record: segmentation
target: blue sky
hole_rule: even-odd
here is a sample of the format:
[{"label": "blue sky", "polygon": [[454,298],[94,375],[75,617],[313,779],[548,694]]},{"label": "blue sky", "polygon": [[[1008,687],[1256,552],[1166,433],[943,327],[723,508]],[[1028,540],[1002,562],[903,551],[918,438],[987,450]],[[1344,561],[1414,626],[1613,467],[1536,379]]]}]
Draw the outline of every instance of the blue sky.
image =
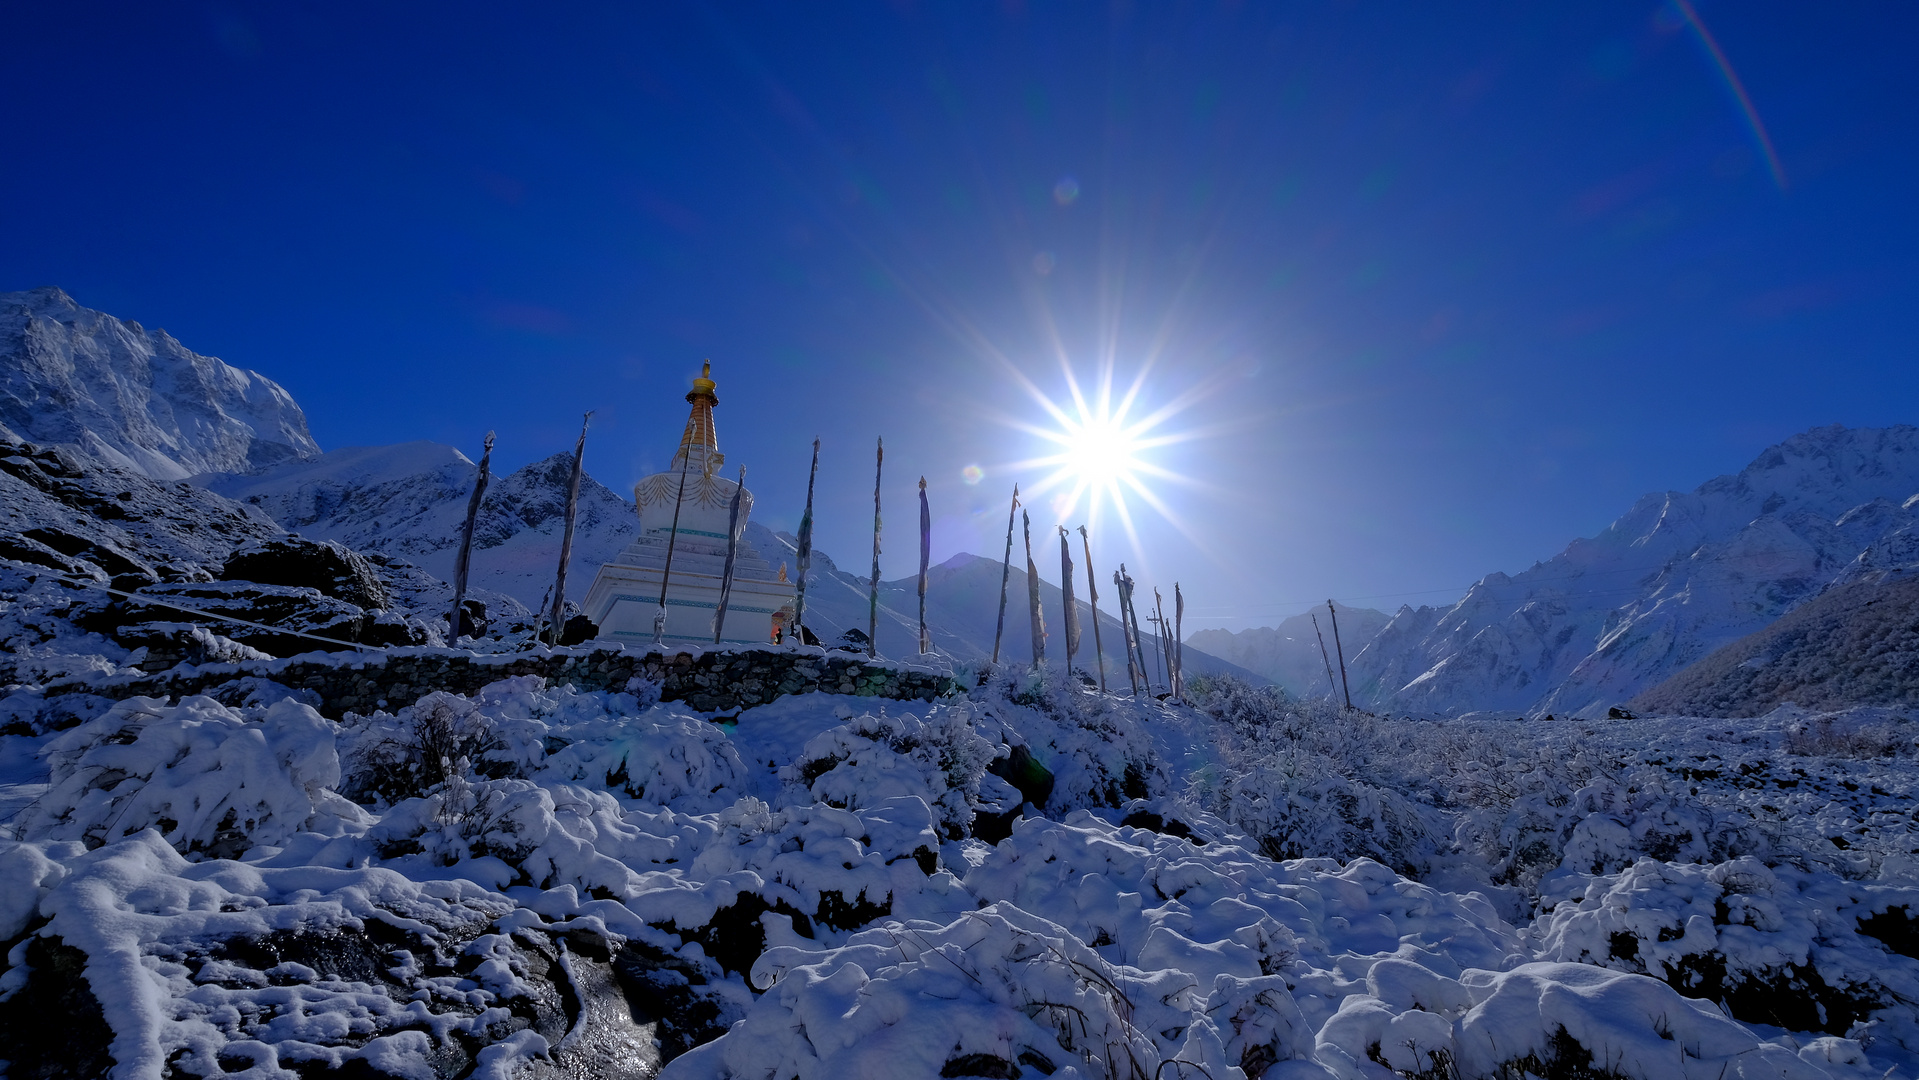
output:
[{"label": "blue sky", "polygon": [[936,517],[934,555],[999,552],[1009,485],[1042,478],[1039,394],[1065,401],[1067,367],[1091,387],[1108,361],[1121,390],[1140,379],[1135,417],[1184,400],[1158,431],[1195,437],[1141,452],[1164,476],[1144,479],[1177,523],[1133,498],[1136,542],[1107,511],[1096,527],[1096,557],[1188,589],[1190,625],[1259,626],[1328,596],[1375,606],[1449,601],[1484,572],[1521,569],[1605,525],[1645,491],[1695,486],[1800,429],[1918,420],[1915,152],[1919,139],[1919,10],[1907,5],[1696,4],[1777,150],[1783,188],[1723,71],[1682,10],[1665,4],[641,5],[16,5],[0,44],[0,95],[14,120],[0,182],[0,290],[50,285],[287,385],[325,448],[433,438],[474,453],[489,427],[509,467],[569,448],[581,411],[595,409],[588,470],[617,489],[666,464],[700,360],[713,360],[723,445],[776,527],[798,520],[811,438],[822,437],[821,546],[853,566],[865,561],[874,437],[887,438],[888,574],[911,572],[914,480],[928,476]]}]

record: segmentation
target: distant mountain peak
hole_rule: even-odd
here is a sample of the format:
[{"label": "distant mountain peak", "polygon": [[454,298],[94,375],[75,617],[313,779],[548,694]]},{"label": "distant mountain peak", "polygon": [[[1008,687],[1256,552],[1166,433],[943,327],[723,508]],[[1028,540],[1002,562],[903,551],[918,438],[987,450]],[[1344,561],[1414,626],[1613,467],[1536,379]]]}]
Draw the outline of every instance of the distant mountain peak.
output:
[{"label": "distant mountain peak", "polygon": [[163,330],[147,331],[141,324],[83,307],[60,287],[47,286],[19,292],[0,293],[0,437],[78,448],[91,455],[157,479],[182,479],[199,473],[246,471],[284,461],[319,455],[302,411],[285,389],[266,377],[190,351]]}]

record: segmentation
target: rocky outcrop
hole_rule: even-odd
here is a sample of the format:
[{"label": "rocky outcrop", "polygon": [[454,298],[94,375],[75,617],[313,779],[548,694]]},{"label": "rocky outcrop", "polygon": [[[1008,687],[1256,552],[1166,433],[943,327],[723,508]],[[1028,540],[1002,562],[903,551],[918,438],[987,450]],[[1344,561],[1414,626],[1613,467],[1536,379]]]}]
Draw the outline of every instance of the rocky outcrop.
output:
[{"label": "rocky outcrop", "polygon": [[223,580],[252,582],[267,585],[312,588],[332,598],[365,609],[385,609],[390,603],[378,573],[366,558],[338,544],[308,540],[293,536],[264,539],[243,545],[228,557],[220,575]]}]

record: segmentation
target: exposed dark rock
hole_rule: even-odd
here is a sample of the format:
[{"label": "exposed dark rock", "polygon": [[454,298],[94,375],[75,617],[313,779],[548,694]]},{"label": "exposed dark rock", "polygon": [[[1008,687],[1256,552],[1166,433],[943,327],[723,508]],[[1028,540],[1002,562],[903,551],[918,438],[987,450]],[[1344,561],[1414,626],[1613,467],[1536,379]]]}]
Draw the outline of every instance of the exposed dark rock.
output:
[{"label": "exposed dark rock", "polygon": [[102,1009],[85,977],[86,954],[59,939],[34,936],[28,941],[24,960],[29,969],[26,985],[0,1005],[0,1045],[9,1063],[6,1075],[13,1080],[91,1080],[108,1075],[114,1063],[107,1051],[113,1037]]},{"label": "exposed dark rock", "polygon": [[309,540],[295,535],[258,540],[239,547],[227,558],[220,575],[223,580],[316,589],[325,595],[363,609],[384,609],[391,604],[379,575],[368,559],[338,544]]},{"label": "exposed dark rock", "polygon": [[563,647],[571,646],[591,641],[599,635],[599,626],[583,614],[573,616],[564,622],[558,644]]},{"label": "exposed dark rock", "polygon": [[1025,801],[1042,810],[1051,796],[1055,781],[1054,775],[1036,760],[1024,744],[1014,746],[1008,756],[996,759],[989,767],[989,771],[1018,789]]}]

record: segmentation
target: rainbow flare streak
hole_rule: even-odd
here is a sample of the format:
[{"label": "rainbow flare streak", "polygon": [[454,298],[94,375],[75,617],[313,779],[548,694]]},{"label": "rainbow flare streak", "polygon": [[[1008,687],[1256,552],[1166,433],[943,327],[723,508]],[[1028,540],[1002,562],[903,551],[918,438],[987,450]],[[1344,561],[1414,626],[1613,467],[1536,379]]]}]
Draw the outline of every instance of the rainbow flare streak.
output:
[{"label": "rainbow flare streak", "polygon": [[1769,135],[1759,117],[1745,88],[1720,47],[1688,0],[1673,0],[1676,7],[1699,36],[1735,97],[1764,156],[1776,185],[1783,193],[1788,185],[1782,166]]}]

